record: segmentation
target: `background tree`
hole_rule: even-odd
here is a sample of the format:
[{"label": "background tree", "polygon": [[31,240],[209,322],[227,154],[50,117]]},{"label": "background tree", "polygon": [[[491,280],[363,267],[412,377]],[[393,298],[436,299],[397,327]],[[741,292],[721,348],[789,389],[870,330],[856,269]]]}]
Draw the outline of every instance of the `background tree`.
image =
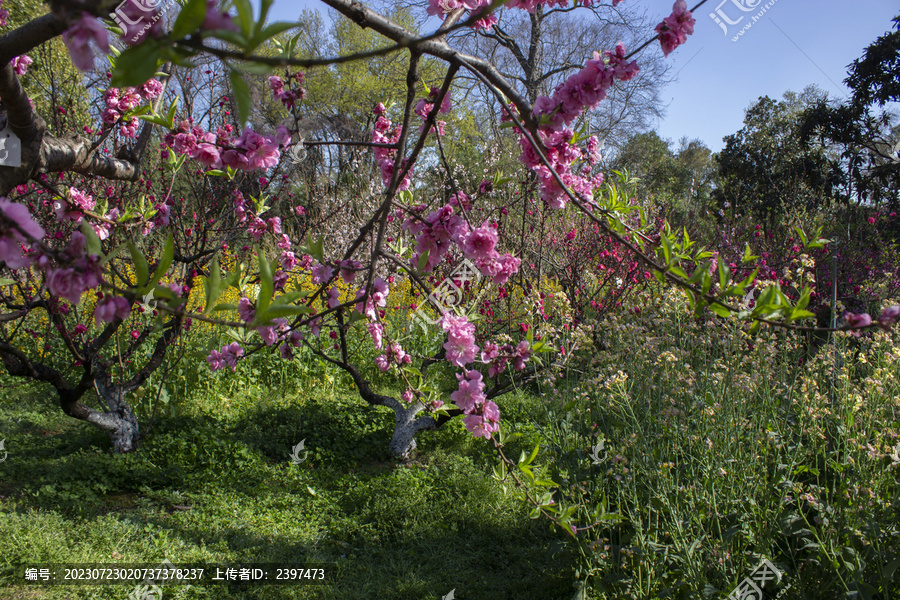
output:
[{"label": "background tree", "polygon": [[[451,35],[450,39],[466,52],[489,61],[501,71],[532,104],[541,96],[550,96],[555,88],[574,72],[581,68],[585,58],[595,51],[611,48],[620,40],[632,48],[654,24],[644,7],[624,3],[616,7],[596,2],[593,7],[579,6],[551,7],[538,4],[533,12],[503,8],[495,11],[498,21],[490,30],[483,29],[472,32],[462,30]],[[609,91],[609,97],[602,110],[587,112],[574,128],[586,124],[590,134],[596,135],[608,147],[615,148],[662,114],[660,92],[668,81],[668,66],[655,48],[641,60],[641,72],[633,80],[619,83]],[[474,85],[466,90],[468,96],[479,99],[485,113],[479,119],[480,129],[498,137],[494,116],[500,111],[500,104],[482,88]],[[460,82],[476,82],[463,74]]]},{"label": "background tree", "polygon": [[819,145],[834,148],[840,153],[841,165],[846,177],[846,186],[843,194],[845,202],[897,210],[900,185],[900,135],[897,115],[885,107],[900,100],[900,92],[897,82],[900,71],[900,16],[894,19],[894,31],[886,32],[864,50],[863,56],[850,65],[845,83],[853,90],[850,99],[844,102],[836,102],[823,98],[804,111],[801,129],[802,139],[808,143],[817,138]]},{"label": "background tree", "polygon": [[739,212],[773,224],[779,212],[788,212],[792,208],[810,209],[824,206],[838,197],[843,180],[836,156],[821,148],[809,148],[801,139],[801,118],[803,110],[824,99],[824,93],[812,85],[800,93],[786,92],[781,102],[763,96],[746,111],[743,129],[725,138],[725,146],[717,156],[719,183],[714,197],[722,208],[727,202]]}]

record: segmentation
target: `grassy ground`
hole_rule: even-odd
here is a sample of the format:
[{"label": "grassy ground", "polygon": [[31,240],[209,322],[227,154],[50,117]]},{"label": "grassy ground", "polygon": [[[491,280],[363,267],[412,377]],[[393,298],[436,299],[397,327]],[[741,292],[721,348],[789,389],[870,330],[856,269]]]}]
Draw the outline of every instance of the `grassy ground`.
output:
[{"label": "grassy ground", "polygon": [[[42,599],[71,598],[126,599],[132,586],[53,587],[22,584],[25,565],[44,563],[158,563],[166,558],[175,563],[321,563],[335,574],[331,585],[168,587],[164,598],[341,598],[440,599],[455,588],[455,598],[530,599],[572,597],[572,556],[561,549],[560,535],[541,522],[526,519],[527,510],[514,495],[504,495],[488,476],[492,456],[456,423],[422,438],[417,461],[402,467],[389,462],[385,452],[390,433],[390,414],[362,406],[351,394],[324,394],[312,399],[277,400],[246,411],[245,418],[214,419],[200,414],[159,420],[138,452],[124,456],[110,456],[107,439],[91,427],[62,415],[42,388],[29,388],[0,403],[0,435],[9,454],[0,467],[0,598]],[[302,439],[309,454],[301,465],[290,464],[290,451]],[[508,415],[526,412],[527,398],[520,407],[514,399]]]},{"label": "grassy ground", "polygon": [[[726,321],[689,319],[685,308],[666,301],[659,314],[606,319],[595,348],[587,335],[574,334],[585,349],[565,370],[534,383],[530,392],[501,398],[504,431],[524,434],[504,451],[513,458],[541,443],[534,471],[552,482],[553,506],[572,513],[575,537],[551,530],[544,519],[530,520],[518,491],[506,495],[489,474],[498,461],[489,444],[473,438],[458,421],[421,436],[415,462],[400,467],[385,454],[393,424],[390,412],[363,406],[344,378],[312,360],[278,361],[257,355],[238,373],[172,371],[156,425],[136,453],[112,457],[106,437],[88,425],[64,417],[43,388],[0,388],[0,436],[9,455],[0,465],[0,598],[127,598],[133,587],[27,587],[22,581],[24,566],[42,563],[276,563],[327,564],[335,580],[328,586],[166,588],[164,600],[179,598],[412,598],[505,599],[572,600],[576,581],[588,582],[581,600],[726,599],[766,558],[784,576],[766,588],[768,600],[900,600],[900,333],[841,334],[828,341],[765,331],[751,338]],[[290,453],[303,440],[302,464],[291,464]],[[381,392],[397,395],[386,378],[377,382]],[[138,408],[145,425],[152,410],[143,402]]]}]

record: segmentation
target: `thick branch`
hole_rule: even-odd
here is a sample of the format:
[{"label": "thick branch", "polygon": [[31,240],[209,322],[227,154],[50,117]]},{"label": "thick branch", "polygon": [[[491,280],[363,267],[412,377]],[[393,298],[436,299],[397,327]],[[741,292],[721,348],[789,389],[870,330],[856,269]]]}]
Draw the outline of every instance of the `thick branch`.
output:
[{"label": "thick branch", "polygon": [[59,16],[51,13],[35,19],[0,37],[0,64],[6,65],[16,56],[28,53],[29,51],[63,33],[66,28],[66,21]]},{"label": "thick branch", "polygon": [[136,180],[140,174],[137,164],[124,160],[107,156],[101,153],[99,149],[91,150],[91,143],[81,136],[73,134],[64,138],[58,138],[49,134],[45,134],[40,151],[40,158],[36,168],[37,173],[43,173],[71,171],[87,175],[92,175],[114,180]]},{"label": "thick branch", "polygon": [[137,164],[103,155],[98,149],[92,150],[90,143],[83,137],[73,134],[64,138],[58,138],[48,133],[46,123],[32,108],[11,63],[7,63],[0,71],[0,95],[5,107],[10,128],[21,141],[22,166],[0,169],[0,196],[7,195],[15,186],[27,181],[37,174],[44,173],[69,171],[116,180],[136,180],[140,174]]}]

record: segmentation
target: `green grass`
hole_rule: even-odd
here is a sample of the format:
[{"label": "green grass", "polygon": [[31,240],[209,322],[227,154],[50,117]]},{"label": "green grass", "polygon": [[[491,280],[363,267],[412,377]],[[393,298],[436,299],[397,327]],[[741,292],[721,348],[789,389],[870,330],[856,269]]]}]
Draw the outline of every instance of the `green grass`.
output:
[{"label": "green grass", "polygon": [[[900,386],[900,333],[879,332],[859,338],[840,334],[833,345],[811,346],[792,334],[766,331],[751,339],[726,321],[690,319],[675,301],[633,317],[609,317],[595,333],[566,332],[586,350],[572,357],[565,370],[500,399],[504,431],[524,434],[503,451],[512,459],[540,444],[534,472],[552,482],[553,507],[571,511],[574,538],[530,516],[520,491],[507,483],[508,494],[489,476],[498,460],[490,444],[473,438],[458,420],[420,436],[414,462],[397,466],[386,453],[394,422],[390,411],[362,404],[343,376],[307,359],[284,363],[260,356],[248,362],[246,372],[210,374],[183,367],[161,406],[155,426],[136,453],[113,457],[105,434],[61,414],[44,387],[17,388],[0,401],[0,434],[10,455],[0,466],[0,573],[0,598],[126,598],[129,588],[26,587],[21,581],[24,565],[50,562],[199,563],[206,564],[297,563],[330,565],[336,580],[329,586],[173,587],[164,598],[344,598],[437,599],[454,590],[458,599],[571,600],[578,584],[586,582],[583,600],[723,599],[766,557],[783,573],[783,582],[768,589],[768,598],[787,600],[900,600]],[[303,440],[305,462],[292,466],[288,455]],[[137,409],[145,425],[152,411],[147,392]],[[590,455],[601,439],[605,443],[598,463]],[[380,392],[399,395],[383,377]],[[600,338],[605,349],[589,348],[591,338]]]},{"label": "green grass", "polygon": [[[488,474],[490,455],[456,423],[422,437],[416,461],[402,467],[389,461],[386,452],[392,418],[389,412],[366,407],[347,392],[312,398],[279,400],[217,419],[199,414],[160,419],[135,454],[111,456],[104,434],[64,416],[45,395],[43,388],[32,388],[0,403],[0,433],[10,454],[0,470],[0,598],[125,598],[132,588],[122,586],[64,587],[26,586],[21,582],[25,565],[44,563],[157,563],[166,558],[176,563],[323,563],[337,574],[331,586],[174,587],[164,593],[168,598],[380,598],[413,599],[440,598],[456,588],[456,598],[531,599],[570,597],[573,589],[573,556],[559,547],[560,536],[544,523],[527,519],[527,510],[515,495],[504,495]],[[289,453],[302,438],[309,455],[301,466],[290,464]]]},{"label": "green grass", "polygon": [[[546,466],[557,487],[556,503],[574,507],[583,576],[590,575],[592,597],[605,599],[724,598],[766,558],[784,574],[783,583],[768,590],[786,600],[897,600],[900,596],[900,414],[900,333],[877,332],[861,338],[839,333],[834,346],[808,347],[794,334],[765,331],[751,339],[731,324],[715,319],[679,319],[677,304],[641,318],[609,319],[601,332],[607,349],[595,352],[575,371],[543,383],[546,415],[541,431],[545,442],[537,461]],[[601,503],[613,515],[601,522],[591,513]],[[589,453],[603,440],[599,463]]]}]

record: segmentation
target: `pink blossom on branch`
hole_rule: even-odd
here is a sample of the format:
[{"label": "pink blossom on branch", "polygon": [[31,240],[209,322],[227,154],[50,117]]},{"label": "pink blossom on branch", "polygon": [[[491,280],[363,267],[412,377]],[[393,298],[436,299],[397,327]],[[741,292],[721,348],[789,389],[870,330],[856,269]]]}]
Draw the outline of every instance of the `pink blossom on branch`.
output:
[{"label": "pink blossom on branch", "polygon": [[141,94],[145,99],[150,100],[157,98],[162,93],[163,85],[158,79],[150,79],[141,86],[140,91]]},{"label": "pink blossom on branch", "polygon": [[672,14],[665,18],[662,23],[658,24],[655,29],[659,34],[659,38],[664,54],[666,57],[679,46],[685,43],[688,35],[692,35],[694,26],[696,22],[691,13],[687,8],[687,4],[685,0],[677,0],[673,6],[673,10]]},{"label": "pink blossom on branch", "polygon": [[867,313],[856,314],[847,312],[844,317],[849,327],[852,331],[852,335],[859,337],[860,333],[860,329],[866,328],[872,325],[872,317]]},{"label": "pink blossom on branch", "polygon": [[94,310],[95,323],[99,328],[101,322],[112,322],[116,319],[125,320],[131,314],[131,307],[129,301],[122,297],[112,297],[108,296],[98,302]]},{"label": "pink blossom on branch", "polygon": [[879,324],[883,329],[888,330],[900,317],[900,306],[896,305],[892,305],[884,310],[878,320]]},{"label": "pink blossom on branch", "polygon": [[63,32],[62,37],[69,51],[70,56],[76,67],[83,71],[90,71],[94,66],[95,54],[91,44],[93,43],[97,50],[105,54],[109,53],[109,45],[108,32],[98,19],[86,12],[82,12],[81,17],[74,21],[67,30]]},{"label": "pink blossom on branch", "polygon": [[24,55],[13,57],[11,62],[14,72],[19,76],[23,76],[27,71],[28,66],[34,61],[28,56]]},{"label": "pink blossom on branch", "polygon": [[340,299],[340,290],[336,287],[331,287],[326,293],[327,299],[328,297],[327,304],[328,308],[331,309],[337,308],[341,304]]},{"label": "pink blossom on branch", "polygon": [[500,414],[497,404],[489,400],[484,392],[484,384],[482,374],[475,370],[469,370],[462,374],[456,374],[459,384],[458,389],[450,395],[454,402],[466,415],[463,420],[465,426],[474,436],[489,439],[494,432],[498,431]]},{"label": "pink blossom on branch", "polygon": [[373,323],[369,323],[367,326],[368,331],[373,339],[373,343],[376,349],[381,350],[383,346],[383,324],[375,322]]},{"label": "pink blossom on branch", "polygon": [[246,323],[251,322],[255,317],[255,307],[249,298],[243,297],[239,299],[238,308],[238,312],[240,319]]},{"label": "pink blossom on branch", "polygon": [[228,366],[232,368],[232,372],[236,370],[237,360],[244,355],[244,350],[237,341],[222,348],[221,353],[223,359]]},{"label": "pink blossom on branch", "polygon": [[[384,117],[384,106],[380,102],[372,112],[378,116],[372,134],[372,142],[382,144],[396,144],[401,137],[402,127],[393,127],[392,122]],[[394,176],[394,165],[396,157],[396,150],[391,148],[378,147],[374,149],[374,157],[380,168],[383,184],[387,187]],[[408,190],[410,184],[409,173],[397,187],[398,191]],[[405,166],[405,161],[401,164]]]},{"label": "pink blossom on branch", "polygon": [[464,236],[461,240],[461,246],[465,256],[471,260],[487,260],[497,258],[498,254],[495,249],[498,239],[497,230],[486,221],[478,228],[473,230]]},{"label": "pink blossom on branch", "polygon": [[464,316],[457,316],[450,313],[445,313],[440,321],[442,327],[448,335],[448,340],[443,346],[446,351],[446,360],[455,366],[462,367],[473,362],[478,353],[479,348],[475,344],[475,326]]},{"label": "pink blossom on branch", "polygon": [[540,141],[551,168],[544,165],[539,155],[524,136],[519,137],[522,148],[521,160],[536,173],[541,184],[542,200],[552,208],[563,208],[566,203],[566,193],[554,175],[556,173],[564,186],[590,204],[593,199],[593,190],[603,182],[602,176],[578,175],[572,171],[572,164],[583,157],[583,152],[572,143],[574,134],[568,127],[587,109],[593,109],[603,100],[616,80],[627,81],[633,78],[639,70],[635,61],[627,62],[625,46],[620,42],[613,51],[606,51],[602,56],[595,52],[593,59],[587,61],[582,69],[557,87],[552,97],[539,97],[535,103],[532,115],[539,120]]},{"label": "pink blossom on branch", "polygon": [[424,271],[432,271],[439,263],[451,246],[451,240],[458,242],[468,233],[468,225],[462,217],[454,214],[453,207],[448,204],[433,212],[423,219],[411,218],[404,222],[404,226],[412,235],[416,235],[417,246],[412,261],[413,266],[418,268],[418,262],[427,251],[428,255]]},{"label": "pink blossom on branch", "polygon": [[220,30],[240,31],[239,27],[232,21],[232,17],[227,13],[223,13],[219,11],[217,6],[218,2],[215,0],[207,0],[207,4],[206,15],[202,27],[203,30],[211,31]]},{"label": "pink blossom on branch", "polygon": [[31,240],[38,241],[44,237],[45,233],[44,229],[33,220],[27,206],[11,202],[0,196],[0,262],[5,262],[8,268],[17,269],[29,265],[33,260],[22,255],[22,242],[30,246]]},{"label": "pink blossom on branch", "polygon": [[64,298],[74,305],[79,304],[83,293],[88,290],[99,286],[99,270],[90,270],[86,271],[73,267],[56,269],[48,268],[47,285],[48,289],[52,295]]},{"label": "pink blossom on branch", "polygon": [[216,350],[212,350],[208,356],[207,356],[206,360],[209,365],[211,370],[215,372],[222,369],[227,365],[221,353]]},{"label": "pink blossom on branch", "polygon": [[457,374],[457,378],[459,382],[458,389],[451,394],[451,398],[458,407],[466,413],[474,411],[477,405],[485,401],[487,396],[484,393],[484,383],[481,373],[475,370],[469,370],[464,376]]}]

